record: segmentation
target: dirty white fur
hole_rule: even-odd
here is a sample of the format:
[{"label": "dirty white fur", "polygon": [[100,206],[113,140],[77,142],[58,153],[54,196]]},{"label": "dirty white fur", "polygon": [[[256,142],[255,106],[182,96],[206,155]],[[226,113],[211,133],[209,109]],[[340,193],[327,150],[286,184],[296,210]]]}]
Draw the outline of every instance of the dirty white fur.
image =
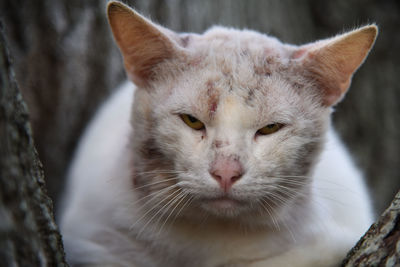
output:
[{"label": "dirty white fur", "polygon": [[[215,28],[201,36],[191,34],[191,42],[185,49],[193,62],[182,68],[175,67],[184,63],[172,60],[159,65],[157,80],[152,81],[151,89],[136,88],[128,81],[103,105],[83,136],[69,172],[69,181],[61,221],[61,227],[68,259],[73,264],[116,266],[211,267],[234,266],[336,266],[372,222],[370,202],[360,173],[355,167],[348,153],[330,126],[331,107],[322,106],[315,84],[293,68],[297,63],[288,59],[296,47],[280,44],[278,40],[253,32]],[[246,172],[233,186],[228,196],[236,201],[217,200],[223,196],[217,182],[210,175],[208,171],[215,157],[220,154],[238,157]],[[196,131],[190,128],[180,119],[179,114],[191,114],[206,125],[206,131]],[[263,137],[256,134],[258,129],[277,121],[285,125],[280,131]],[[260,51],[269,51],[270,61],[267,75],[253,72],[265,66]],[[216,99],[217,107],[210,115],[210,103]],[[293,81],[301,84],[301,91],[294,88]],[[223,146],[215,146],[217,140]]]},{"label": "dirty white fur", "polygon": [[[255,235],[239,233],[214,233],[197,235],[196,232],[206,227],[199,221],[198,229],[194,228],[193,238],[185,239],[185,234],[173,233],[159,233],[155,234],[158,244],[165,243],[178,257],[187,258],[184,266],[196,266],[213,266],[235,258],[250,258],[254,255],[261,258],[278,254],[266,262],[250,266],[319,266],[329,266],[330,262],[336,263],[357,240],[372,222],[372,217],[368,198],[359,171],[356,170],[342,144],[331,129],[328,134],[327,146],[324,151],[314,173],[309,205],[299,212],[303,214],[295,221],[289,222],[278,230],[272,232],[266,231],[265,238],[260,232]],[[127,82],[100,111],[83,138],[70,172],[69,196],[66,210],[64,212],[61,226],[68,258],[72,262],[97,263],[118,263],[122,266],[136,266],[134,262],[139,262],[138,266],[156,266],[156,260],[147,257],[146,245],[135,242],[134,233],[130,228],[135,218],[135,209],[127,213],[126,209],[133,206],[137,198],[131,184],[132,180],[128,137],[131,131],[129,120],[130,109],[134,87]],[[155,231],[150,228],[148,233],[142,233],[152,240]],[[286,236],[290,230],[294,236]],[[301,228],[301,233],[293,232]],[[169,266],[176,266],[172,262]]]}]

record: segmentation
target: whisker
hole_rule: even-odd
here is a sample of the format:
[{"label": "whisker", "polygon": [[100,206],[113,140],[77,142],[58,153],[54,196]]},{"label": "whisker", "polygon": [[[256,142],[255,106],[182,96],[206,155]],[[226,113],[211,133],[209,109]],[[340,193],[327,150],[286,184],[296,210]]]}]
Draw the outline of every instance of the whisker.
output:
[{"label": "whisker", "polygon": [[[286,177],[285,178],[275,177],[277,179],[277,183],[270,183],[263,186],[266,189],[275,190],[275,192],[268,192],[268,195],[274,204],[281,203],[285,204],[292,200],[296,199],[298,197],[304,197],[313,203],[314,207],[318,209],[326,216],[331,217],[329,206],[324,205],[323,199],[329,200],[329,202],[332,202],[347,206],[352,203],[345,203],[336,198],[332,195],[322,192],[328,192],[334,190],[346,190],[346,187],[333,181],[320,178],[318,186],[306,181],[300,181]],[[291,220],[282,219],[281,222],[288,231],[292,239],[296,241],[295,231],[292,231],[293,225],[288,224]],[[295,186],[307,186],[308,184],[313,190],[312,195],[302,190],[300,190]],[[322,229],[325,227],[324,221],[320,221],[320,217],[316,216],[313,220],[315,224]],[[320,186],[325,183],[326,187]],[[313,216],[316,214],[312,213],[309,215]],[[283,200],[283,196],[288,199]]]},{"label": "whisker", "polygon": [[[349,188],[344,185],[340,183],[335,182],[333,178],[313,177],[315,178],[304,176],[276,176],[275,178],[283,180],[288,181],[288,178],[305,178],[309,180],[310,182],[312,181],[313,183],[320,182],[329,184],[334,185],[343,189],[345,189],[355,192],[350,188]],[[297,180],[289,179],[291,180],[289,181],[299,181]]]},{"label": "whisker", "polygon": [[287,178],[273,177],[268,177],[271,179],[277,180],[273,182],[278,182],[289,183],[297,185],[308,185],[313,181],[311,180],[306,180],[304,181],[300,180],[296,180]]},{"label": "whisker", "polygon": [[310,176],[298,175],[279,175],[274,177],[281,178],[301,178],[308,179],[312,178]]},{"label": "whisker", "polygon": [[[320,191],[324,190],[328,191],[339,190],[346,190],[347,192],[356,194],[358,193],[351,188],[350,188],[342,184],[338,183],[335,182],[330,179],[324,179],[319,177],[314,179],[310,179],[306,181],[297,180],[288,178],[289,177],[293,177],[295,178],[299,176],[278,176],[274,177],[269,177],[269,178],[278,180],[275,182],[281,182],[284,184],[292,185],[305,186],[311,186],[316,189]],[[322,186],[325,182],[326,186]]]},{"label": "whisker", "polygon": [[171,170],[151,170],[153,171],[149,171],[137,172],[136,174],[140,175],[157,174],[176,174],[185,173],[185,171]]},{"label": "whisker", "polygon": [[[170,205],[170,203],[176,199],[177,195],[175,195],[165,204],[154,214],[153,215],[142,227],[140,231],[137,234],[137,236],[140,236],[141,234],[154,218],[168,206]],[[171,194],[164,198],[164,200],[168,199],[169,198],[178,191],[175,191],[171,193]],[[178,194],[179,196],[179,193]]]},{"label": "whisker", "polygon": [[[286,222],[285,220],[280,220],[280,221],[283,225],[288,231],[290,235],[294,242],[296,242],[296,239],[294,235],[293,231]],[[272,203],[273,201],[276,206],[278,204],[272,199],[271,198]],[[279,199],[281,198],[276,199],[279,200],[283,202],[285,205],[286,203],[281,200]],[[273,197],[274,197],[274,195],[270,195]]]},{"label": "whisker", "polygon": [[[294,192],[299,195],[302,196],[307,197],[308,195],[303,192],[299,191],[289,187],[285,187],[278,185],[276,186],[279,186],[282,191],[286,191],[286,194],[294,194],[291,192]],[[331,217],[330,211],[325,209],[327,209],[325,205],[324,205],[318,201],[315,201],[318,199],[313,198],[309,198],[312,202],[317,207],[322,210],[324,210],[326,211],[324,216],[328,216]],[[325,196],[326,195],[321,195],[322,198],[325,198],[330,200],[331,201],[338,202],[334,199],[331,199]],[[324,224],[322,224],[316,221],[314,221],[314,223],[318,223],[318,225],[324,227]],[[294,236],[293,237],[294,239]]]},{"label": "whisker", "polygon": [[[166,219],[165,219],[158,232],[160,234],[165,225],[173,213],[180,204],[188,195],[188,194],[182,191],[181,191],[179,196],[179,200],[172,203],[173,206],[174,204],[174,207],[169,213]],[[160,217],[161,219],[162,217],[162,216]],[[165,214],[164,212],[163,216],[164,214]]]},{"label": "whisker", "polygon": [[[157,206],[166,200],[172,195],[177,191],[175,191],[173,192],[161,200],[160,201],[157,205],[153,206],[152,208],[148,210],[138,219],[131,225],[130,229],[133,229],[134,226],[144,218],[151,212],[155,209],[157,208]],[[164,194],[165,192],[166,191],[170,190],[172,188],[166,188],[164,189],[169,189],[157,192],[158,194],[149,200],[147,200],[145,204],[140,207],[139,209],[143,209],[146,205],[155,199],[160,195]]]},{"label": "whisker", "polygon": [[[314,196],[328,200],[345,206],[349,205],[349,204],[329,196],[326,194],[320,193],[317,191],[315,191],[313,192]],[[284,189],[289,192],[290,191],[301,195],[305,197],[309,196],[303,192],[297,190],[289,187],[287,187],[280,185],[275,185],[283,189]],[[315,204],[319,205],[321,208],[322,206],[321,204],[316,202],[315,199],[316,198],[311,198]],[[330,190],[329,188],[325,188],[326,190]],[[315,188],[318,190],[321,190],[317,188]]]},{"label": "whisker", "polygon": [[[154,198],[155,198],[160,195],[161,195],[165,192],[168,191],[173,188],[179,186],[176,184],[169,186],[155,191],[140,198],[135,201],[130,203],[132,205],[138,204],[137,203],[142,201],[147,198],[154,196]],[[148,201],[142,205],[143,207]],[[149,200],[150,202],[151,200],[152,202],[153,198]]]},{"label": "whisker", "polygon": [[[299,190],[297,190],[293,188],[287,187],[279,184],[275,184],[277,190],[285,194],[285,196],[290,197],[288,198],[295,199],[299,194],[303,193]],[[304,196],[305,196],[305,194],[301,194]]]},{"label": "whisker", "polygon": [[[164,209],[163,210],[161,214],[156,222],[156,224],[160,224],[159,223],[164,216],[164,215],[168,213],[170,208],[174,206],[176,202],[180,200],[182,195],[186,195],[185,194],[181,189],[180,191],[177,195],[173,196],[173,199],[170,199],[173,201],[169,201],[168,206]],[[172,211],[173,211],[175,207],[174,207]]]},{"label": "whisker", "polygon": [[[339,183],[335,182],[333,178],[313,177],[309,176],[291,175],[285,175],[283,176],[268,176],[265,178],[275,179],[284,181],[301,182],[309,183],[312,182],[323,182],[336,185],[341,187],[345,187],[345,186]],[[300,178],[303,180],[290,179],[292,178]]]},{"label": "whisker", "polygon": [[282,223],[288,231],[292,239],[295,243],[297,242],[292,228],[287,224],[285,220],[281,220]]},{"label": "whisker", "polygon": [[270,192],[268,192],[271,197],[278,201],[279,202],[274,204],[276,204],[283,203],[281,204],[287,205],[289,203],[288,200],[285,199],[280,196],[274,192],[268,191]]},{"label": "whisker", "polygon": [[[175,215],[171,223],[172,224],[177,218],[182,211],[186,206],[190,205],[190,203],[194,200],[194,196],[190,196],[188,200],[184,203]],[[186,196],[189,195],[188,193]]]},{"label": "whisker", "polygon": [[[263,208],[267,211],[268,215],[270,216],[274,226],[278,232],[279,230],[280,232],[280,227],[277,221],[276,220],[275,216],[272,214],[274,210],[270,204],[269,205],[268,201],[261,198],[260,201],[262,202],[259,202]],[[266,205],[268,206],[265,206]]]},{"label": "whisker", "polygon": [[147,187],[162,183],[163,183],[179,179],[177,177],[173,177],[168,179],[163,179],[163,180],[150,183],[137,187],[133,188],[136,190]]}]

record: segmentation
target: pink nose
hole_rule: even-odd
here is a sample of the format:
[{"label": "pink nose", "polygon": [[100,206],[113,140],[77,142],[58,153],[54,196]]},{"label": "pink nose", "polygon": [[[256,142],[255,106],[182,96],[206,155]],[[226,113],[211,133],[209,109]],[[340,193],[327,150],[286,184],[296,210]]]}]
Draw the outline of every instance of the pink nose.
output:
[{"label": "pink nose", "polygon": [[232,158],[218,157],[213,163],[210,172],[211,176],[218,182],[221,188],[224,192],[228,192],[234,183],[242,177],[243,173],[243,169],[239,160]]}]

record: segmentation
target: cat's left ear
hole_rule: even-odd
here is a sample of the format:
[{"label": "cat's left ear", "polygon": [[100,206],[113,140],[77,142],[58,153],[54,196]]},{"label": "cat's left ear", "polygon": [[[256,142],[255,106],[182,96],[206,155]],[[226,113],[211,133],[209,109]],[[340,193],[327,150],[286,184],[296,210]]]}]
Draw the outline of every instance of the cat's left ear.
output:
[{"label": "cat's left ear", "polygon": [[377,25],[370,25],[338,36],[330,39],[319,41],[299,47],[292,55],[292,59],[300,62],[299,66],[307,77],[315,81],[322,94],[322,104],[325,106],[332,106],[339,102],[349,87],[353,74],[363,62],[373,45],[375,41],[378,31]]}]

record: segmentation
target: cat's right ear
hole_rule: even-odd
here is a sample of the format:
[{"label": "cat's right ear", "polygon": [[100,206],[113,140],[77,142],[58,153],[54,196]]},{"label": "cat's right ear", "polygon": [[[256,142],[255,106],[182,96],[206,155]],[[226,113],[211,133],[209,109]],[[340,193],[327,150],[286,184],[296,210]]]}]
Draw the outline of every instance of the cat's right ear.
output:
[{"label": "cat's right ear", "polygon": [[145,87],[153,78],[153,72],[155,67],[162,62],[174,56],[178,52],[178,47],[172,39],[167,34],[168,30],[164,29],[145,18],[126,5],[120,2],[113,1],[108,3],[107,8],[107,12],[109,23],[115,39],[123,56],[125,68],[128,76],[135,84],[141,87]]},{"label": "cat's right ear", "polygon": [[333,106],[340,100],[349,88],[353,74],[363,62],[374,44],[378,31],[377,25],[369,25],[338,36],[333,38],[320,41],[302,46],[292,54],[292,58],[299,63],[299,70],[303,72],[314,81],[319,88],[322,96],[322,104],[325,106]]}]

